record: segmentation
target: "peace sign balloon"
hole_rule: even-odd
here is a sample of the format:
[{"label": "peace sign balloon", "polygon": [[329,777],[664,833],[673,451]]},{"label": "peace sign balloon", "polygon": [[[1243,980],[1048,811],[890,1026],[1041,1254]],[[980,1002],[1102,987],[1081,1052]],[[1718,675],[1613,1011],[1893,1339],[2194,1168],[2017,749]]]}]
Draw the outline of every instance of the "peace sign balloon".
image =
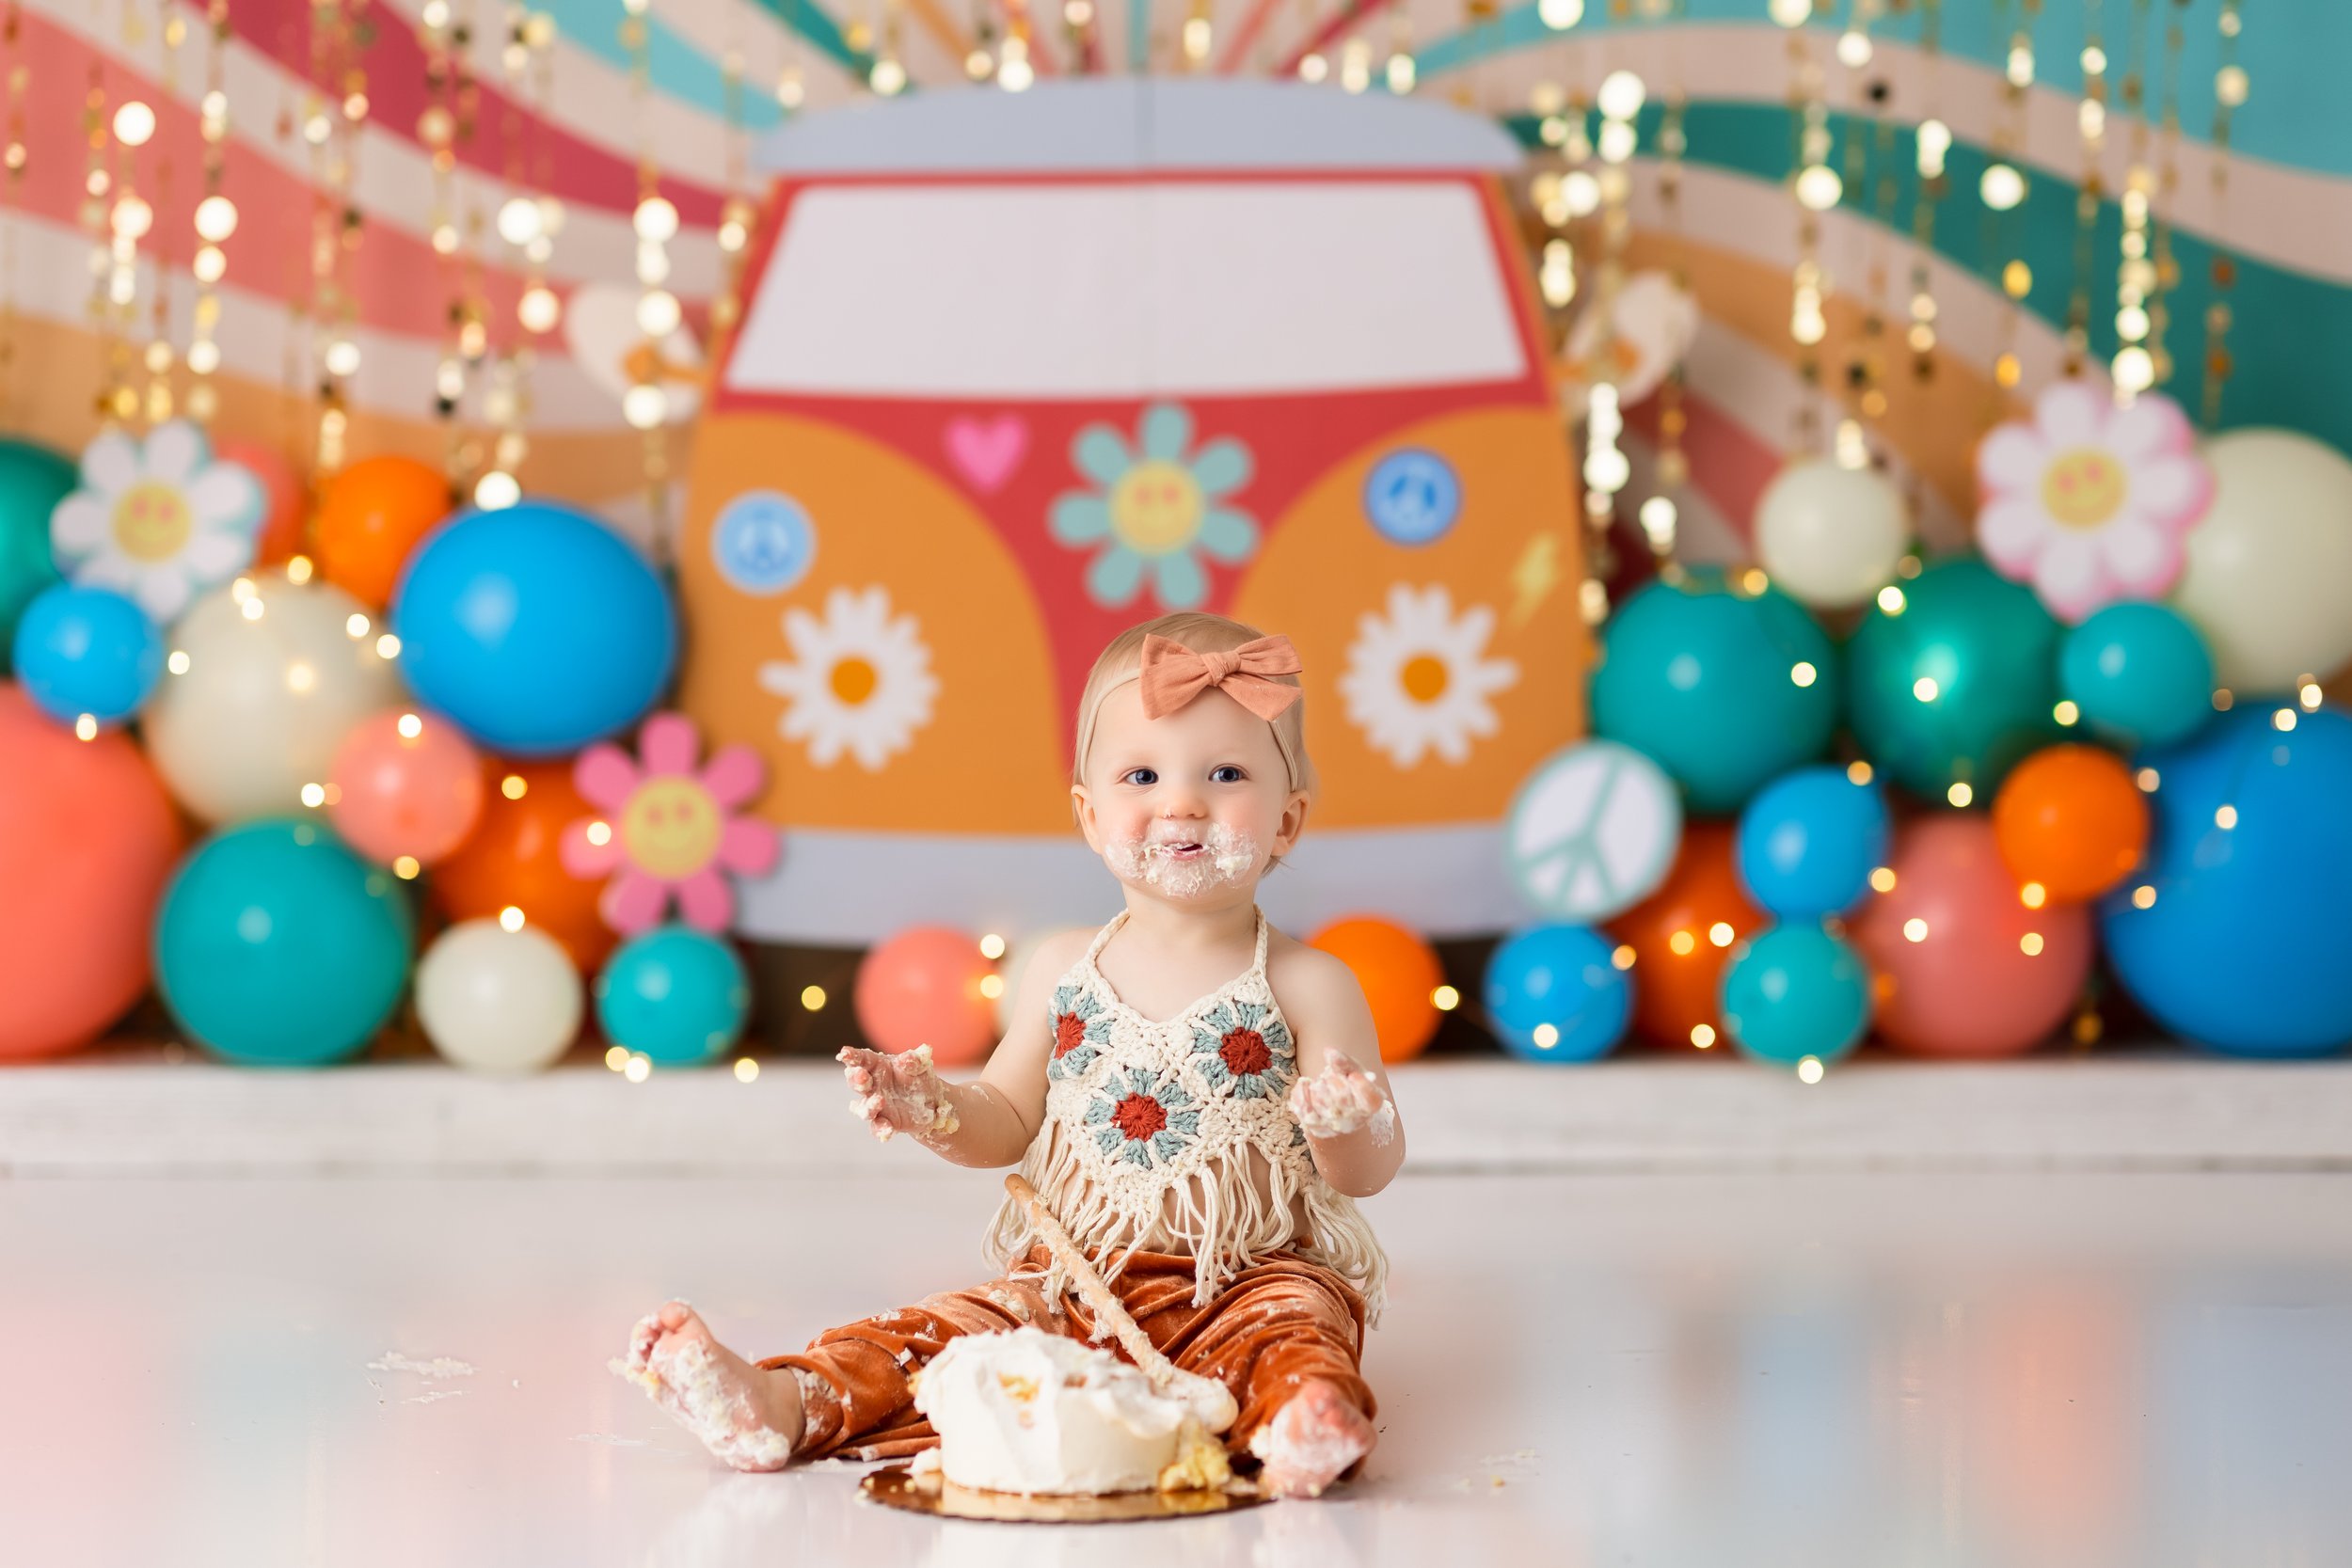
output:
[{"label": "peace sign balloon", "polygon": [[1617,742],[1596,739],[1571,746],[1540,765],[1521,787],[1509,812],[1504,850],[1514,880],[1532,908],[1548,916],[1573,924],[1592,924],[1630,907],[1657,888],[1671,867],[1681,834],[1682,812],[1676,785],[1645,754]]}]

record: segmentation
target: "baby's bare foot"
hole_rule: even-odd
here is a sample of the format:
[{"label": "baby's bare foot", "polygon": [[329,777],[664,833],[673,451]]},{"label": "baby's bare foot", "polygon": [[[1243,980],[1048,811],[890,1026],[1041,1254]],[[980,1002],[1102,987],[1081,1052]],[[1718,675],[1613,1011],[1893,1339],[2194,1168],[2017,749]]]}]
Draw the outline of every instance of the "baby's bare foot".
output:
[{"label": "baby's bare foot", "polygon": [[788,1373],[757,1369],[717,1342],[698,1314],[683,1302],[672,1301],[633,1326],[628,1354],[610,1362],[611,1370],[644,1387],[658,1405],[669,1413],[733,1469],[754,1471],[781,1469],[789,1461],[804,1428],[798,1382]]},{"label": "baby's bare foot", "polygon": [[1259,1482],[1262,1490],[1279,1497],[1315,1497],[1373,1449],[1376,1435],[1369,1419],[1327,1381],[1308,1381],[1252,1438],[1250,1448],[1264,1461]]}]

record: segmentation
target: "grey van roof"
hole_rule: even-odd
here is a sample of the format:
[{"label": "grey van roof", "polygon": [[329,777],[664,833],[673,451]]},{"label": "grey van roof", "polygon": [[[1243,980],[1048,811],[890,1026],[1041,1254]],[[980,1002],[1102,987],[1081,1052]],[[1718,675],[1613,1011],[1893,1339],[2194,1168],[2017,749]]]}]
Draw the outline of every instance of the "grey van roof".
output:
[{"label": "grey van roof", "polygon": [[1044,80],[1019,93],[979,87],[924,91],[892,99],[870,98],[796,119],[761,139],[753,160],[760,170],[787,177],[894,174],[1114,173],[1152,170],[1505,170],[1519,167],[1526,156],[1517,140],[1493,121],[1430,100],[1372,92],[1358,94],[1295,82],[1226,78],[1093,77]]}]

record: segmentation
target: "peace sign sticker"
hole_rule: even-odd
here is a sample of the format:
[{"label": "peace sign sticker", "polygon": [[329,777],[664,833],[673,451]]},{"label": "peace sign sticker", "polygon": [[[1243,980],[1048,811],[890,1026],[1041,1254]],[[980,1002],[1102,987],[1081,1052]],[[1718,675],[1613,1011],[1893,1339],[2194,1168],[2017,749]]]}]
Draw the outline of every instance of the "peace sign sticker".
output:
[{"label": "peace sign sticker", "polygon": [[1375,466],[1366,483],[1362,505],[1369,520],[1381,535],[1403,546],[1431,543],[1451,530],[1458,518],[1462,499],[1461,483],[1454,467],[1437,454],[1419,449],[1405,449],[1391,453]]},{"label": "peace sign sticker", "polygon": [[802,579],[813,563],[816,543],[814,530],[804,507],[791,498],[771,489],[744,491],[728,500],[715,523],[710,545],[718,570],[727,581],[746,593],[766,596],[782,593]]},{"label": "peace sign sticker", "polygon": [[1645,754],[1614,741],[1597,739],[1575,744],[1544,762],[1523,784],[1508,812],[1504,848],[1511,874],[1525,900],[1542,914],[1574,924],[1593,924],[1630,908],[1660,886],[1673,864],[1681,835],[1682,815],[1679,798],[1673,781]]}]

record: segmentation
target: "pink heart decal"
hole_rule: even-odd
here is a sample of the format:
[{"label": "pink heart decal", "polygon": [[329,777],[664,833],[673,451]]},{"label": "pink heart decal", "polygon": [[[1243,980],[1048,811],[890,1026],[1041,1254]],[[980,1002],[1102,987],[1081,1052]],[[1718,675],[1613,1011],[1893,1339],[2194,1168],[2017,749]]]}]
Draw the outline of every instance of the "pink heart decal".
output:
[{"label": "pink heart decal", "polygon": [[947,422],[945,444],[952,466],[982,493],[994,493],[1009,480],[1025,458],[1030,434],[1025,420],[1017,415],[1002,414],[987,420],[961,416]]}]

